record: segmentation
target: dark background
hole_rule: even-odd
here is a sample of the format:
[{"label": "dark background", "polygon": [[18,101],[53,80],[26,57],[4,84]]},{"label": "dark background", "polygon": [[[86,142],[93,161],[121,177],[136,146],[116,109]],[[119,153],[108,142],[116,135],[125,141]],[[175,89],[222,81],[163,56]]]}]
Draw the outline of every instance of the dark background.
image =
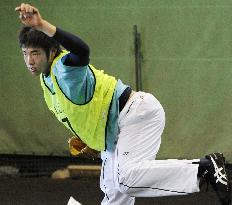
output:
[{"label": "dark background", "polygon": [[[95,205],[100,204],[103,197],[103,193],[99,190],[99,182],[97,178],[85,179],[87,178],[75,179],[67,179],[63,180],[61,179],[57,180],[45,177],[39,178],[0,178],[0,204],[7,205],[66,205],[71,195],[72,196],[83,205]],[[207,193],[204,189],[204,191],[186,196],[177,196],[157,198],[140,198],[136,199],[135,205],[220,205],[216,196],[214,192],[210,189]]]}]

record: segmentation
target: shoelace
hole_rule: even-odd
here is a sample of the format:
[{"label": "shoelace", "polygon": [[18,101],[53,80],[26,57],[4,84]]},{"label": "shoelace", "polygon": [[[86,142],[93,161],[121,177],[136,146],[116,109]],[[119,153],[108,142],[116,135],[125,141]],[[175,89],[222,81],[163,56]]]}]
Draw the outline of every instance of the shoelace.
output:
[{"label": "shoelace", "polygon": [[211,155],[210,157],[212,162],[214,166],[215,172],[214,177],[218,178],[216,179],[216,183],[220,182],[221,183],[227,186],[228,184],[226,174],[224,174],[221,172],[223,169],[223,167],[221,167],[219,168],[216,163],[212,157]]}]

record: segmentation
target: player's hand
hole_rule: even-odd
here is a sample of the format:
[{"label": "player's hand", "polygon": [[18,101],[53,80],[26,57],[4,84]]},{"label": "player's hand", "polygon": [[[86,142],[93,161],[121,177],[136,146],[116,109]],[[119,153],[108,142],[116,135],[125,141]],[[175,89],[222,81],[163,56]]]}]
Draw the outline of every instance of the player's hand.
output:
[{"label": "player's hand", "polygon": [[81,152],[80,156],[82,156],[93,160],[97,158],[100,158],[100,152],[90,148],[87,146],[81,150]]},{"label": "player's hand", "polygon": [[16,9],[14,10],[19,12],[19,17],[21,21],[24,25],[33,27],[37,28],[40,28],[42,26],[43,20],[40,14],[38,9],[37,8],[30,5],[31,4],[26,4],[22,3],[21,5],[15,8]]},{"label": "player's hand", "polygon": [[95,150],[90,148],[84,143],[76,136],[73,136],[68,140],[70,153],[74,156],[77,156],[92,159],[99,158],[99,152]]},{"label": "player's hand", "polygon": [[76,136],[72,136],[74,137],[71,137],[68,141],[70,153],[74,156],[78,155],[80,154],[82,149],[84,149],[87,145],[80,140],[81,139]]}]

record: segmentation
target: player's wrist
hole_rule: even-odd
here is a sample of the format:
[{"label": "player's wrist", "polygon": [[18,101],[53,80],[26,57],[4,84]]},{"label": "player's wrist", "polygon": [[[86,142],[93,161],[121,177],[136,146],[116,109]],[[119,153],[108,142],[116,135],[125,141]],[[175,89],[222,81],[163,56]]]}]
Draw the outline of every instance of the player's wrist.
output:
[{"label": "player's wrist", "polygon": [[37,24],[36,29],[41,31],[50,37],[53,37],[55,35],[56,31],[56,27],[50,23],[43,19],[38,23],[38,26]]}]

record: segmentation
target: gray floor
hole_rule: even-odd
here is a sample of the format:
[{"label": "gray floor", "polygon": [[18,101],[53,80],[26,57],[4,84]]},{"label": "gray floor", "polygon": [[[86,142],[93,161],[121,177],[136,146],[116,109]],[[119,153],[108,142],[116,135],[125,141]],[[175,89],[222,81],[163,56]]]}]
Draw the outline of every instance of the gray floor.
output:
[{"label": "gray floor", "polygon": [[[99,188],[99,182],[97,178],[85,179],[86,178],[78,179],[73,179],[57,180],[46,177],[34,178],[17,178],[0,178],[0,204],[3,205],[66,205],[70,196],[72,196],[84,205],[95,205],[100,204],[103,194]],[[218,205],[220,204],[217,200],[215,193],[210,189],[208,192],[204,191],[186,196],[154,198],[137,198],[135,204],[138,205]]]}]

